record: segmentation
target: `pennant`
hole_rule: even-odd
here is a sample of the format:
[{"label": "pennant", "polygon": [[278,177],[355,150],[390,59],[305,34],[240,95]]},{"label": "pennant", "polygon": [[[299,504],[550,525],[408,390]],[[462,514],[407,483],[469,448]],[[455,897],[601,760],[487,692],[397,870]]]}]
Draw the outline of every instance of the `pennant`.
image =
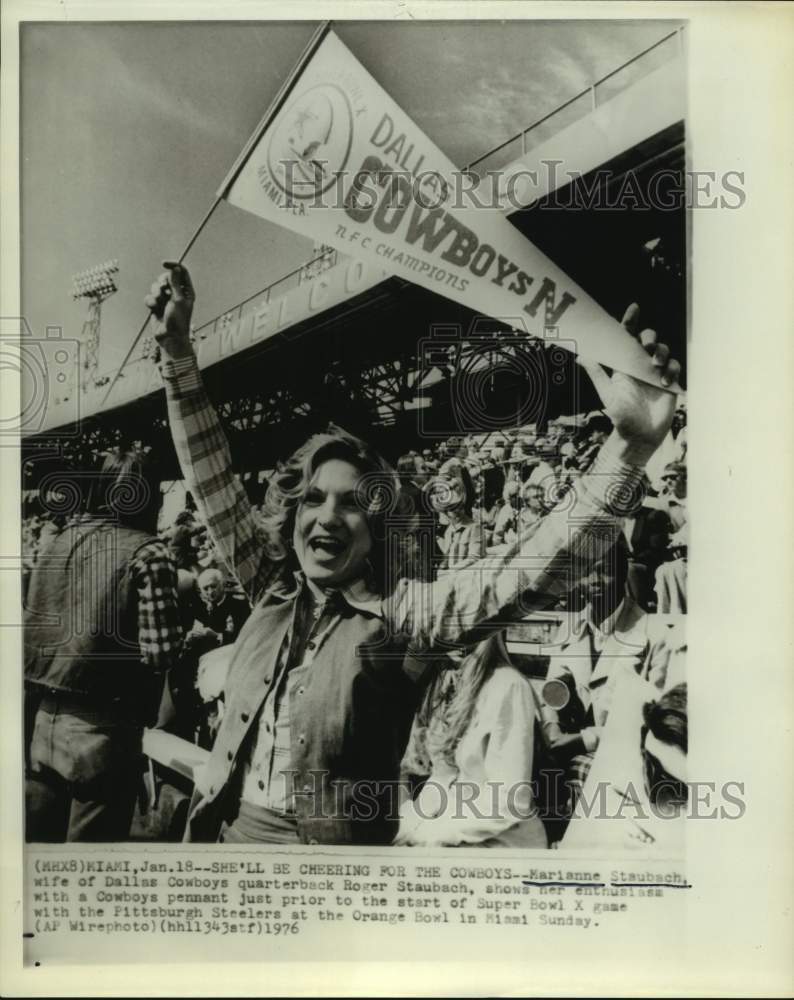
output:
[{"label": "pennant", "polygon": [[478,204],[472,179],[459,172],[377,83],[333,32],[327,31],[296,74],[274,114],[250,140],[218,194],[227,202],[445,296],[521,331],[657,386],[661,383],[648,355],[625,329],[509,222],[500,210]]}]

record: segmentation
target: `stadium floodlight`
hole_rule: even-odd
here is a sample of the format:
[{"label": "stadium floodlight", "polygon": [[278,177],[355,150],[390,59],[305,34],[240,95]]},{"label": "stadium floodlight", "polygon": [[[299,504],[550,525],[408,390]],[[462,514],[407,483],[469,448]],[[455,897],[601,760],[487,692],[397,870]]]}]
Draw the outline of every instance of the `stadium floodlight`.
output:
[{"label": "stadium floodlight", "polygon": [[78,273],[73,278],[72,299],[77,300],[83,298],[89,300],[88,315],[83,325],[82,335],[83,353],[82,367],[83,371],[82,385],[83,392],[88,391],[89,387],[97,384],[101,310],[103,301],[118,290],[114,277],[119,271],[119,263],[117,259],[108,259],[103,263]]},{"label": "stadium floodlight", "polygon": [[86,298],[99,302],[118,290],[113,277],[119,270],[118,260],[107,260],[102,265],[97,265],[77,274],[73,278],[73,284],[72,295],[73,299]]}]

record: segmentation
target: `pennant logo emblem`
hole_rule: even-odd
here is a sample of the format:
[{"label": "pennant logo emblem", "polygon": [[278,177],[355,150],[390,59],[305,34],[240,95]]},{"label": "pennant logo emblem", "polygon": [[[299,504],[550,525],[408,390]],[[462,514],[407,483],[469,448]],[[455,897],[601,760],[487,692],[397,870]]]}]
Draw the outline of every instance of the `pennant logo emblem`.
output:
[{"label": "pennant logo emblem", "polygon": [[272,181],[291,199],[309,200],[317,198],[334,183],[336,175],[344,170],[350,154],[353,136],[353,110],[346,94],[335,84],[319,84],[306,91],[285,111],[273,131],[268,150],[267,161]]}]

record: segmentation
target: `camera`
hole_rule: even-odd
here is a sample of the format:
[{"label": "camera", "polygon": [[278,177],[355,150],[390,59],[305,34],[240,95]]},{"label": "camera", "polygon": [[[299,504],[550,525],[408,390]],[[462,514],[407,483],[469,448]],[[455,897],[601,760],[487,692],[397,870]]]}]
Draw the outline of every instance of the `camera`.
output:
[{"label": "camera", "polygon": [[0,416],[0,437],[17,439],[57,428],[57,437],[75,437],[79,433],[80,401],[80,345],[77,340],[63,337],[61,327],[48,327],[44,338],[34,336],[24,317],[0,317],[0,363],[6,372],[18,372],[20,398],[16,401],[4,392],[4,402]]}]

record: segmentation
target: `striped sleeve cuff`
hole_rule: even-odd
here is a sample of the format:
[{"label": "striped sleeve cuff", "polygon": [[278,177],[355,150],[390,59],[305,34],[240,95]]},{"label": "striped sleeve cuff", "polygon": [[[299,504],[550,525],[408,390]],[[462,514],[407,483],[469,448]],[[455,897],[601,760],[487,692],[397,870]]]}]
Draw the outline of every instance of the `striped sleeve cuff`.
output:
[{"label": "striped sleeve cuff", "polygon": [[602,446],[590,470],[579,480],[576,489],[583,491],[598,508],[613,516],[622,518],[632,515],[641,506],[645,493],[645,468],[641,465],[626,464],[615,452],[611,437]]},{"label": "striped sleeve cuff", "polygon": [[197,392],[202,388],[202,382],[195,354],[181,359],[166,359],[161,365],[161,373],[169,395],[173,398],[181,398]]}]

